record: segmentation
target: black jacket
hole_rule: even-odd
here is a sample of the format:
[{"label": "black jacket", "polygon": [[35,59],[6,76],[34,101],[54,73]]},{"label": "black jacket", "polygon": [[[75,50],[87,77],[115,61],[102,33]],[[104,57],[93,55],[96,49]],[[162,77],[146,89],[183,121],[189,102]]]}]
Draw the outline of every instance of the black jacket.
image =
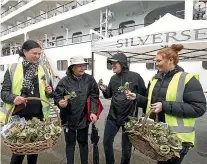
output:
[{"label": "black jacket", "polygon": [[[174,75],[179,72],[183,72],[182,68],[178,66],[175,66],[177,67],[173,70],[169,72],[168,72],[164,77],[162,73],[158,72],[154,77],[154,78],[159,79],[158,80],[153,90],[151,103],[154,104],[152,103],[162,102],[163,110],[163,111],[159,113],[159,121],[165,122],[165,117],[164,113],[165,113],[179,117],[185,117],[196,118],[201,116],[205,113],[206,109],[206,101],[201,84],[200,83],[197,79],[193,77],[186,85],[184,90],[183,101],[185,102],[169,102],[165,99],[168,86]],[[147,105],[147,101],[148,91],[145,98],[141,95],[137,94],[137,101],[140,102],[140,101],[145,103],[142,103],[144,108],[146,109]],[[155,117],[154,113],[153,115],[152,113],[151,118],[155,118]],[[148,88],[149,90],[150,84],[150,83],[149,83]]]},{"label": "black jacket", "polygon": [[[29,119],[32,117],[36,117],[41,118],[43,117],[42,106],[41,102],[37,100],[31,100],[33,101],[28,101],[25,108],[18,112],[16,114],[20,116],[21,117],[26,117],[24,118]],[[4,79],[1,92],[1,98],[3,101],[4,102],[9,104],[13,104],[13,102],[17,95],[12,94],[11,90],[12,86],[12,83],[10,77],[9,70],[8,70],[5,72]],[[34,80],[33,78],[34,86],[34,94],[28,93],[24,93],[24,97],[40,97],[39,89],[39,85],[38,76],[35,76]],[[23,71],[24,75],[23,76],[25,75],[26,69],[27,68],[23,67]],[[47,95],[49,98],[53,96],[53,92],[51,95]],[[20,96],[23,96],[23,92],[22,91]],[[52,86],[52,84],[50,81],[50,85]]]},{"label": "black jacket", "polygon": [[140,105],[138,103],[136,107],[135,108],[136,101],[134,101],[128,100],[123,92],[119,92],[118,89],[119,87],[124,85],[126,83],[124,82],[129,82],[129,88],[131,92],[142,94],[140,95],[145,95],[146,91],[146,88],[143,80],[141,76],[137,73],[128,70],[127,61],[127,57],[123,54],[118,54],[113,56],[113,59],[118,60],[121,65],[122,69],[121,73],[113,75],[111,78],[107,88],[106,91],[103,91],[103,96],[106,98],[112,98],[109,113],[107,119],[111,120],[115,122],[120,125],[123,125],[126,120],[127,122],[128,116],[133,116],[134,112],[138,109],[134,109]]},{"label": "black jacket", "polygon": [[[68,75],[66,76],[60,80],[55,90],[54,95],[54,99],[55,103],[60,109],[60,115],[62,122],[62,124],[69,126],[70,128],[77,129],[81,129],[86,127],[89,123],[87,120],[87,110],[86,106],[87,102],[87,99],[90,95],[91,101],[91,112],[95,114],[97,113],[98,108],[97,101],[99,97],[99,91],[98,86],[94,78],[90,75],[85,73],[80,80],[79,80],[73,76],[72,72],[69,68],[66,74]],[[59,105],[59,101],[63,99],[65,95],[68,95],[67,91],[68,92],[73,92],[71,91],[75,91],[77,95],[77,97],[71,100],[68,100],[68,106],[65,108],[61,108]]]}]

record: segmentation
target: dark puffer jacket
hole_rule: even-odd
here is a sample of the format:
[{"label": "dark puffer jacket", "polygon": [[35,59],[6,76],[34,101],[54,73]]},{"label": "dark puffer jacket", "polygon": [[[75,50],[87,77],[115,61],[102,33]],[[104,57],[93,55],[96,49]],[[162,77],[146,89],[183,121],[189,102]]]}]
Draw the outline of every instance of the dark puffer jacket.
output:
[{"label": "dark puffer jacket", "polygon": [[[127,61],[127,57],[123,54],[118,54],[114,55],[109,61],[118,61],[122,67],[122,71],[118,74],[113,75],[110,80],[109,84],[106,90],[107,91],[103,91],[103,96],[106,98],[112,98],[109,113],[107,119],[111,120],[115,122],[119,125],[123,125],[124,123],[128,118],[128,116],[132,116],[135,112],[136,111],[135,106],[136,102],[134,101],[128,100],[123,92],[119,92],[118,89],[119,87],[124,85],[126,83],[124,82],[129,82],[129,88],[132,92],[142,94],[140,95],[145,95],[146,91],[146,88],[143,80],[141,76],[137,73],[128,70]],[[140,104],[136,105],[140,107]]]},{"label": "dark puffer jacket", "polygon": [[[86,107],[87,103],[87,99],[90,95],[91,101],[91,112],[95,114],[97,113],[98,107],[97,101],[99,97],[99,91],[98,86],[94,78],[90,75],[85,73],[80,79],[75,78],[70,68],[69,68],[67,72],[67,76],[66,76],[60,80],[55,90],[54,95],[54,99],[55,103],[60,109],[60,116],[63,124],[65,124],[71,128],[76,129],[81,129],[86,127],[89,123],[87,120],[87,109]],[[61,108],[59,105],[59,101],[64,98],[65,95],[68,95],[67,91],[70,92],[75,91],[77,96],[73,99],[72,100],[68,100],[68,106],[65,108]]]},{"label": "dark puffer jacket", "polygon": [[[37,100],[31,100],[33,101],[28,101],[25,108],[24,108],[15,114],[21,116],[19,117],[24,117],[27,119],[34,117],[42,118],[43,117],[42,106],[41,102]],[[12,82],[10,76],[9,70],[8,70],[5,72],[4,79],[2,86],[1,94],[1,98],[4,102],[9,104],[13,104],[13,102],[17,95],[12,94]],[[22,91],[20,96],[29,97],[40,97],[39,89],[39,85],[38,76],[35,76],[33,80],[34,84],[34,94],[33,94],[29,92],[23,94]],[[47,97],[49,98],[53,97],[53,93],[49,94],[51,95],[46,94]],[[26,69],[27,68],[23,67],[23,76],[25,75]],[[50,80],[50,85],[52,88],[52,84]],[[16,109],[17,105],[15,108]]]},{"label": "dark puffer jacket", "polygon": [[[151,103],[154,104],[152,103],[162,102],[163,107],[163,111],[159,113],[159,121],[165,122],[165,117],[164,113],[165,113],[179,117],[187,117],[194,118],[202,116],[205,113],[206,109],[206,101],[201,84],[200,83],[197,79],[193,77],[186,85],[184,90],[183,101],[185,102],[169,102],[165,100],[166,95],[168,86],[174,75],[179,72],[183,72],[183,71],[182,67],[176,66],[176,68],[165,75],[164,75],[160,72],[159,72],[153,77],[158,80],[153,90]],[[145,107],[146,110],[147,104],[147,98],[148,92],[146,96],[146,97],[140,96],[142,95],[137,95],[137,99],[138,103],[140,101],[144,102],[144,104],[142,103]],[[151,118],[155,118],[155,114],[151,114]],[[150,84],[149,83],[148,90],[150,86]]]}]

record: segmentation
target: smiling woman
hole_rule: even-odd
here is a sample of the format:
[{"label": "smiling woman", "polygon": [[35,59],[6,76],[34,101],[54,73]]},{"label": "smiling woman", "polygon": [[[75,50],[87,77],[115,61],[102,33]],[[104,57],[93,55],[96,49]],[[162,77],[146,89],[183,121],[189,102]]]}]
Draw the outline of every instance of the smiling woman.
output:
[{"label": "smiling woman", "polygon": [[32,63],[36,63],[39,59],[41,54],[41,49],[40,45],[36,42],[32,40],[27,40],[22,46],[21,50],[19,50],[19,56],[20,56],[27,59],[28,61]]},{"label": "smiling woman", "polygon": [[156,65],[158,66],[159,70],[156,75],[153,76],[149,82],[147,92],[145,97],[139,94],[133,93],[126,93],[127,98],[131,100],[135,100],[135,98],[137,102],[143,101],[143,107],[145,113],[151,113],[150,118],[156,120],[160,122],[167,123],[168,127],[173,131],[182,142],[183,149],[180,152],[180,158],[173,158],[166,161],[158,161],[157,164],[180,164],[190,148],[194,147],[195,137],[195,131],[194,127],[196,118],[201,117],[205,113],[206,109],[206,101],[201,84],[200,84],[198,75],[185,72],[182,68],[177,65],[178,61],[178,53],[184,46],[179,44],[175,44],[170,47],[164,48],[157,53],[156,58]]},{"label": "smiling woman", "polygon": [[178,62],[179,61],[178,52],[182,50],[183,49],[183,45],[179,44],[175,44],[173,45],[169,48],[165,48],[159,51],[156,56],[155,61],[156,59],[156,65],[159,69],[160,72],[167,73],[169,71],[174,69]]},{"label": "smiling woman", "polygon": [[[88,130],[90,122],[88,118],[90,118],[91,122],[96,122],[97,120],[98,107],[99,91],[98,86],[94,78],[90,75],[85,72],[86,67],[87,63],[82,56],[75,56],[70,59],[70,65],[67,69],[66,76],[61,79],[58,84],[55,90],[54,94],[54,98],[55,104],[59,107],[60,111],[60,116],[65,129],[64,132],[66,145],[66,149],[67,163],[74,164],[74,156],[76,141],[78,141],[80,152],[81,163],[88,163]],[[87,114],[88,109],[86,103],[90,100],[90,104],[91,110]],[[74,93],[76,96],[73,98],[68,99],[70,93]]]},{"label": "smiling woman", "polygon": [[[34,116],[40,119],[47,118],[49,114],[50,110],[48,104],[38,101],[31,101],[27,102],[25,98],[30,97],[35,97],[40,98],[47,101],[53,96],[53,91],[51,82],[51,78],[49,73],[45,67],[39,64],[39,60],[41,53],[41,49],[40,45],[36,42],[32,40],[26,40],[22,46],[21,50],[19,50],[19,56],[23,58],[23,63],[16,63],[9,65],[8,69],[5,74],[1,92],[1,98],[6,105],[6,109],[1,108],[0,115],[0,121],[4,123],[6,114],[13,104],[15,105],[13,112],[13,115],[18,115],[25,118],[27,120],[31,120]],[[11,164],[22,164],[23,158],[24,160],[24,155],[20,155],[12,154]],[[37,153],[32,155],[28,155],[28,164],[33,164],[37,163]]]}]

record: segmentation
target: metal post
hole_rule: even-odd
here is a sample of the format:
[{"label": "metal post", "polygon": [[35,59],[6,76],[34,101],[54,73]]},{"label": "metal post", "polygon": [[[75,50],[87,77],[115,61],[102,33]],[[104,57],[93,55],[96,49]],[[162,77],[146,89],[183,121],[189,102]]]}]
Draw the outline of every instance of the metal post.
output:
[{"label": "metal post", "polygon": [[68,45],[69,32],[69,30],[70,29],[66,28],[66,45]]},{"label": "metal post", "polygon": [[48,10],[46,10],[45,15],[45,19],[48,19]]},{"label": "metal post", "polygon": [[27,39],[27,33],[24,33],[24,41],[28,40]]},{"label": "metal post", "polygon": [[26,31],[24,34],[24,41],[27,41],[29,39],[29,35]]},{"label": "metal post", "polygon": [[44,47],[47,48],[47,34],[45,34],[45,43]]},{"label": "metal post", "polygon": [[100,33],[102,36],[102,27],[103,17],[103,13],[101,9],[100,14]]},{"label": "metal post", "polygon": [[109,36],[108,35],[108,9],[106,7],[106,14],[105,27],[105,37]]},{"label": "metal post", "polygon": [[94,52],[92,52],[92,75],[94,78],[94,67],[95,69],[94,62]]},{"label": "metal post", "polygon": [[185,0],[185,20],[192,20],[193,18],[193,10],[194,6],[192,5],[194,5],[194,1],[192,0]]},{"label": "metal post", "polygon": [[2,42],[0,42],[0,57],[3,56],[2,51]]}]

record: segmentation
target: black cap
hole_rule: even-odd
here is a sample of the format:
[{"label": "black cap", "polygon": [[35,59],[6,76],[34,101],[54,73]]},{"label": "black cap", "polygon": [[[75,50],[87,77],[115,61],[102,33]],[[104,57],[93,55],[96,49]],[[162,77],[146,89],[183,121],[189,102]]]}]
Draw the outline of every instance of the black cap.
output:
[{"label": "black cap", "polygon": [[127,64],[127,58],[125,54],[123,53],[118,53],[112,56],[112,57],[107,59],[107,63],[117,62],[125,64]]}]

